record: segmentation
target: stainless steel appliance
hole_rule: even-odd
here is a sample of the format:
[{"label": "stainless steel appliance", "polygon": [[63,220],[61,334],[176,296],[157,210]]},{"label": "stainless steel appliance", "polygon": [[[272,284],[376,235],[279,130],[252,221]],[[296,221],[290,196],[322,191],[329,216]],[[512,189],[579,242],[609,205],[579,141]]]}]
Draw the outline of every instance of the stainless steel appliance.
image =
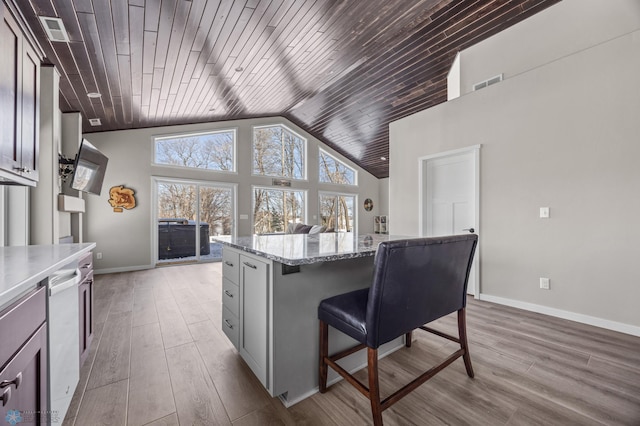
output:
[{"label": "stainless steel appliance", "polygon": [[49,343],[49,393],[52,424],[56,418],[61,424],[66,413],[79,380],[79,314],[78,287],[81,277],[77,264],[73,264],[59,270],[49,277],[48,292],[49,296],[48,303],[49,319],[48,323],[49,331],[48,335]]}]

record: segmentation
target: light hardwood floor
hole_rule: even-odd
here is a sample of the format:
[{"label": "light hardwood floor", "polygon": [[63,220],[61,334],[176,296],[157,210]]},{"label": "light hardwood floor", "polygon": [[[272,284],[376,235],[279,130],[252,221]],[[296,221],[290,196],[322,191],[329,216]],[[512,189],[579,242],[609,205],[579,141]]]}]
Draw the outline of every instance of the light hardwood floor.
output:
[{"label": "light hardwood floor", "polygon": [[[93,425],[365,425],[370,423],[370,408],[367,400],[345,381],[334,385],[323,395],[317,394],[288,409],[268,395],[221,331],[221,263],[166,267],[144,271],[96,276],[94,297],[95,309],[95,337],[64,425],[88,426]],[[475,379],[468,379],[460,359],[383,414],[386,425],[640,425],[640,338],[546,316],[469,299],[467,317],[471,357],[476,375]],[[398,351],[380,362],[382,393],[387,395],[453,351],[454,343],[416,330],[413,346]],[[456,333],[455,316],[449,316],[434,324],[445,332]],[[366,383],[366,371],[357,374]]]}]

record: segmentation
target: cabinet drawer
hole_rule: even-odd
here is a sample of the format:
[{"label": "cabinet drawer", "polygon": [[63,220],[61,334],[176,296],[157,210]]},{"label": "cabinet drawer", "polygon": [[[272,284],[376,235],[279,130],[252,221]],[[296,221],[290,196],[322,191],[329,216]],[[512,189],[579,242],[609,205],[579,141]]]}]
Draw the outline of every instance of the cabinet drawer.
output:
[{"label": "cabinet drawer", "polygon": [[239,253],[231,250],[225,247],[223,250],[223,277],[236,284],[236,286],[239,282]]},{"label": "cabinet drawer", "polygon": [[80,271],[81,275],[81,281],[85,279],[85,278],[93,269],[93,255],[91,251],[79,258],[78,263],[78,267]]},{"label": "cabinet drawer", "polygon": [[0,346],[0,368],[40,326],[45,322],[46,316],[46,286],[38,289],[16,302],[0,313],[0,335],[2,339]]},{"label": "cabinet drawer", "polygon": [[230,310],[223,306],[222,313],[222,327],[223,331],[232,343],[236,349],[238,348],[239,332],[239,323],[238,318],[230,312]]},{"label": "cabinet drawer", "polygon": [[227,279],[223,277],[223,289],[222,294],[223,306],[230,310],[232,314],[238,317],[239,315],[239,287]]}]

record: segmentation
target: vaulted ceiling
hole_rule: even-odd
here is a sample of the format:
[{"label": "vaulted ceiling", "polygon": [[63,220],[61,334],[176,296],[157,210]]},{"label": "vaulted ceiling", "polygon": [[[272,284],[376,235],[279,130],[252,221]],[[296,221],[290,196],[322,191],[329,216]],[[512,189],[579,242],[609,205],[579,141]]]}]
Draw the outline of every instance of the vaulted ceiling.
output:
[{"label": "vaulted ceiling", "polygon": [[[21,0],[17,3],[49,60],[61,70],[60,101],[63,112],[80,111],[84,118],[84,132],[89,132],[282,115],[379,178],[388,177],[388,143],[388,123],[447,100],[446,76],[456,53],[560,1],[546,0],[201,0]],[[37,16],[61,17],[71,42],[49,42]],[[101,127],[89,126],[89,118],[101,118]],[[87,93],[101,93],[99,98],[88,98]]]}]

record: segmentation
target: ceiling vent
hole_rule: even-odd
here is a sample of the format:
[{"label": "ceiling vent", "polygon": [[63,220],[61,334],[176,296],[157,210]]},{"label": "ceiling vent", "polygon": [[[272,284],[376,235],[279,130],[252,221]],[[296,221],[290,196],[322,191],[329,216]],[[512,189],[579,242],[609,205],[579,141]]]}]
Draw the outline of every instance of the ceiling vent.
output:
[{"label": "ceiling vent", "polygon": [[57,42],[68,42],[70,41],[63,22],[60,18],[46,17],[41,16],[39,17],[46,32],[50,41]]},{"label": "ceiling vent", "polygon": [[500,82],[503,80],[503,74],[499,74],[499,75],[493,77],[475,84],[473,86],[473,91],[475,91]]},{"label": "ceiling vent", "polygon": [[93,118],[89,119],[90,126],[101,126],[101,120],[98,118]]}]

